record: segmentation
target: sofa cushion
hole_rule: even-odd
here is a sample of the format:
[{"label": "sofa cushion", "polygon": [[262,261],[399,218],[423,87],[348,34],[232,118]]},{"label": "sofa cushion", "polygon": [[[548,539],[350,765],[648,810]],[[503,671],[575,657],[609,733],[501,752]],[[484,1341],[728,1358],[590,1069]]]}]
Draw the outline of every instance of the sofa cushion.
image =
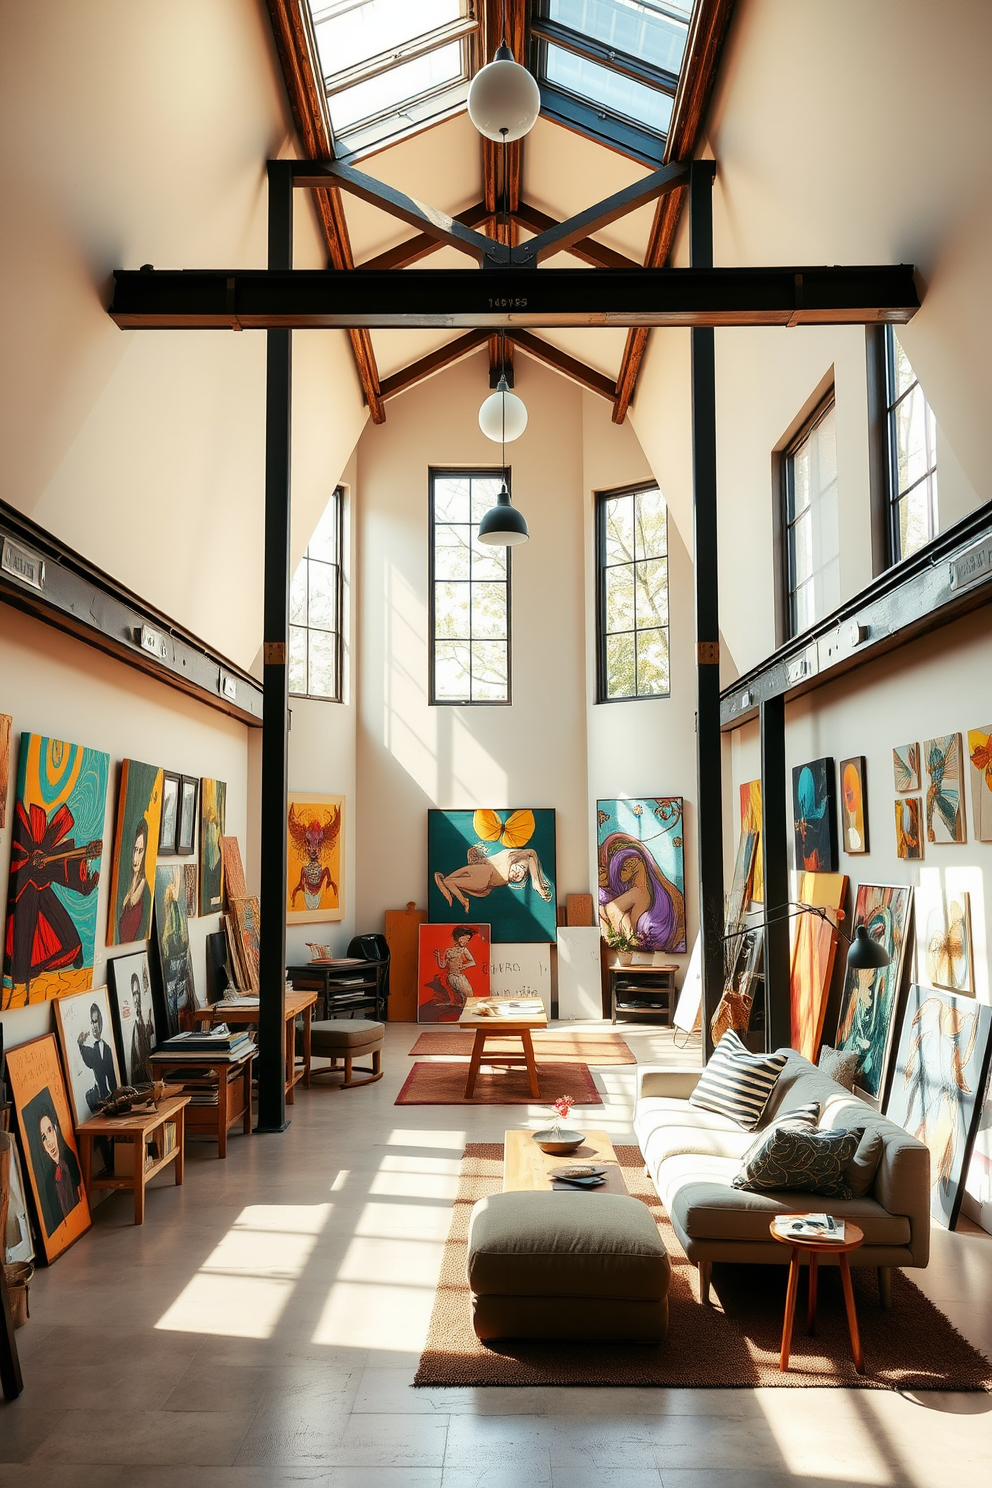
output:
[{"label": "sofa cushion", "polygon": [[821,1048],[816,1066],[828,1077],[847,1090],[853,1091],[859,1067],[859,1054],[854,1051],[839,1051],[825,1044]]},{"label": "sofa cushion", "polygon": [[689,1100],[690,1105],[719,1113],[735,1121],[747,1130],[756,1130],[772,1091],[787,1061],[787,1051],[778,1051],[774,1054],[751,1054],[733,1031],[728,1030],[721,1039]]},{"label": "sofa cushion", "polygon": [[884,1147],[883,1137],[879,1131],[862,1128],[854,1128],[859,1134],[859,1145],[854,1156],[844,1171],[844,1179],[851,1191],[852,1197],[860,1197],[869,1193],[872,1187]]},{"label": "sofa cushion", "polygon": [[732,1180],[735,1188],[757,1191],[796,1189],[829,1197],[851,1198],[851,1191],[844,1179],[844,1170],[854,1157],[863,1132],[840,1129],[824,1131],[809,1130],[796,1121],[779,1118],[746,1155],[741,1171]]}]

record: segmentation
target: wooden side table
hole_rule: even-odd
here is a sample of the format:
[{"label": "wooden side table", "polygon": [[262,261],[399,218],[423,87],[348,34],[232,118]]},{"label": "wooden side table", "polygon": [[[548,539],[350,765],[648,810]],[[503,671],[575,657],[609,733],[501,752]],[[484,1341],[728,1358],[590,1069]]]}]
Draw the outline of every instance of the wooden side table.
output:
[{"label": "wooden side table", "polygon": [[[120,1117],[95,1116],[77,1127],[84,1182],[88,1192],[96,1188],[132,1190],[134,1194],[134,1224],[143,1224],[146,1186],[149,1180],[171,1163],[175,1163],[175,1183],[182,1186],[184,1179],[184,1114],[190,1098],[187,1094],[162,1099],[155,1111]],[[92,1176],[93,1142],[100,1137],[108,1137],[131,1144],[133,1148],[133,1171],[129,1174]],[[144,1160],[146,1138],[161,1129],[161,1151],[158,1157],[146,1164]],[[165,1151],[165,1125],[170,1122],[175,1123],[175,1145]]]},{"label": "wooden side table", "polygon": [[[253,1046],[249,1052],[230,1062],[205,1053],[201,1058],[184,1056],[180,1059],[161,1052],[150,1056],[151,1063],[163,1072],[170,1071],[175,1083],[184,1082],[192,1101],[185,1118],[185,1130],[190,1133],[205,1133],[217,1139],[219,1158],[226,1158],[228,1131],[240,1121],[245,1135],[252,1132],[252,1063],[258,1051]],[[202,1105],[192,1098],[198,1090],[212,1092],[215,1088],[217,1092],[217,1105]]]},{"label": "wooden side table", "polygon": [[531,1035],[532,1029],[547,1029],[547,1016],[542,1005],[535,1001],[532,1009],[509,1010],[505,1013],[487,1016],[484,1009],[503,1003],[519,1002],[524,999],[468,998],[458,1021],[460,1027],[474,1032],[475,1037],[464,1094],[466,1099],[472,1098],[488,1038],[520,1038],[522,1046],[522,1054],[497,1054],[485,1056],[487,1063],[509,1066],[525,1064],[528,1072],[530,1092],[534,1099],[540,1099],[537,1072]]},{"label": "wooden side table", "polygon": [[848,1260],[848,1253],[860,1247],[865,1239],[862,1230],[850,1221],[845,1221],[845,1241],[831,1242],[816,1238],[806,1239],[780,1233],[772,1222],[769,1229],[774,1240],[792,1247],[780,1358],[780,1371],[788,1370],[798,1281],[802,1253],[808,1253],[809,1275],[809,1292],[807,1332],[815,1335],[818,1267],[819,1254],[838,1254],[854,1363],[857,1372],[864,1373],[864,1368]]},{"label": "wooden side table", "polygon": [[[318,999],[318,990],[286,991],[285,1002],[285,1031],[286,1103],[293,1104],[295,1099],[294,1086],[302,1079],[306,1088],[310,1085],[311,1063],[311,1032],[312,1010]],[[257,998],[246,999],[243,1005],[223,1002],[195,1010],[194,1016],[197,1024],[209,1026],[224,1022],[231,1026],[257,1025],[259,1020],[259,1002]],[[301,1067],[296,1069],[295,1034],[295,1019],[303,1015],[303,1058]]]}]

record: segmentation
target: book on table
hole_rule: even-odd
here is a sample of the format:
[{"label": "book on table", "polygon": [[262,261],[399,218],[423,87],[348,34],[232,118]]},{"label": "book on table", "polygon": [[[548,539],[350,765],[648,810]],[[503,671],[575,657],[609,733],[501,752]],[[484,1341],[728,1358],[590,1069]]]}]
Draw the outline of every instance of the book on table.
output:
[{"label": "book on table", "polygon": [[785,1214],[777,1216],[773,1223],[776,1232],[786,1238],[823,1241],[829,1243],[843,1243],[845,1239],[845,1226],[843,1220],[837,1220],[827,1213],[813,1213],[809,1214]]}]

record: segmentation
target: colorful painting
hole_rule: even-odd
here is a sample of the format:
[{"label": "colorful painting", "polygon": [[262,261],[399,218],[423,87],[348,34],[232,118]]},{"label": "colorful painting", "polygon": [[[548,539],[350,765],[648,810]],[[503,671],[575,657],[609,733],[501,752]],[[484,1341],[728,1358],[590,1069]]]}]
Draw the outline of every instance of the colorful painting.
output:
[{"label": "colorful painting", "polygon": [[979,841],[992,842],[992,726],[972,730],[968,731],[968,746],[971,772],[974,836]]},{"label": "colorful painting", "polygon": [[148,1082],[152,1077],[149,1057],[158,1044],[147,951],[141,951],[111,959],[108,963],[110,977],[111,1005],[121,1070],[127,1083],[134,1085]]},{"label": "colorful painting", "polygon": [[72,1114],[70,1110],[54,1035],[48,1034],[12,1048],[7,1054],[7,1068],[30,1185],[40,1221],[40,1236],[45,1259],[50,1263],[91,1226],[90,1213],[81,1173]]},{"label": "colorful painting", "polygon": [[77,1126],[95,1114],[100,1106],[121,1085],[107,987],[99,987],[84,993],[75,994],[58,999],[55,1004],[56,1017],[63,1062]]},{"label": "colorful painting", "polygon": [[763,886],[763,867],[761,847],[762,812],[761,779],[742,784],[739,788],[741,825],[742,832],[751,833],[755,838],[754,862],[750,896],[753,902],[762,903],[764,899]]},{"label": "colorful painting", "polygon": [[922,821],[921,797],[907,797],[894,802],[897,857],[907,860],[921,860],[924,856]]},{"label": "colorful painting", "polygon": [[9,786],[10,750],[12,731],[12,716],[0,713],[0,828],[6,827],[6,815]]},{"label": "colorful painting", "polygon": [[928,841],[936,843],[962,843],[966,841],[966,833],[963,796],[962,743],[960,733],[924,740],[923,755],[929,781],[926,794],[926,824]]},{"label": "colorful painting", "polygon": [[194,862],[185,862],[183,866],[186,914],[188,920],[198,917],[199,900],[198,895],[198,865]]},{"label": "colorful painting", "polygon": [[911,987],[902,1020],[891,1089],[885,1114],[927,1145],[931,1155],[931,1216],[952,1230],[956,1223],[987,1082],[992,1044],[992,1007],[950,994],[915,985]]},{"label": "colorful painting", "polygon": [[955,888],[952,892],[943,882],[938,872],[924,870],[915,897],[915,913],[917,948],[917,973],[920,981],[935,987],[974,996],[975,988],[971,925],[970,894]]},{"label": "colorful painting", "polygon": [[893,748],[893,761],[895,788],[898,793],[917,792],[920,788],[920,755],[918,743],[911,743]]},{"label": "colorful painting", "polygon": [[226,811],[226,782],[205,778],[200,781],[200,915],[207,915],[219,911],[223,904],[223,870],[221,839],[225,831]]},{"label": "colorful painting", "polygon": [[107,794],[109,755],[66,742],[24,732],[21,741],[12,839],[4,952],[2,1009],[14,1009],[87,988],[92,982],[100,873]]},{"label": "colorful painting", "polygon": [[757,855],[758,839],[755,834],[742,828],[736,857],[734,874],[726,908],[724,946],[725,979],[729,979],[733,974],[740,948],[739,936],[746,924],[746,915],[750,905],[755,861]]},{"label": "colorful painting", "polygon": [[869,850],[866,778],[866,762],[864,756],[856,756],[840,762],[840,783],[843,848],[848,855],[867,854]]},{"label": "colorful painting", "polygon": [[635,940],[640,951],[686,952],[683,839],[683,800],[679,797],[597,801],[599,912],[601,929],[621,932]]},{"label": "colorful painting", "polygon": [[828,756],[793,768],[793,806],[795,841],[795,867],[797,871],[832,872],[837,871],[837,821],[834,780],[834,760]]},{"label": "colorful painting", "polygon": [[851,935],[861,926],[865,926],[871,938],[883,945],[890,958],[888,965],[880,969],[847,970],[835,1042],[836,1049],[857,1052],[859,1059],[857,1083],[875,1098],[882,1092],[891,1045],[893,1017],[900,986],[913,891],[909,887],[859,885]]},{"label": "colorful painting", "polygon": [[827,912],[827,920],[811,914],[798,914],[790,968],[791,1046],[815,1064],[819,1054],[838,940],[834,928],[842,914],[847,894],[848,880],[847,875],[802,873],[796,902],[822,908]]},{"label": "colorful painting", "polygon": [[260,923],[259,899],[250,895],[242,899],[231,899],[230,908],[241,964],[247,974],[248,990],[257,995],[259,991],[260,945],[259,927]]},{"label": "colorful painting", "polygon": [[417,1019],[424,1023],[456,1022],[464,1007],[467,998],[490,996],[490,926],[486,924],[449,924],[420,924],[419,931]]},{"label": "colorful painting", "polygon": [[110,904],[107,945],[126,944],[148,939],[151,929],[155,876],[160,837],[160,824],[163,808],[163,771],[157,767],[126,759],[122,763],[114,849],[111,871]]},{"label": "colorful painting", "polygon": [[7,1265],[32,1261],[35,1253],[27,1207],[25,1186],[16,1132],[0,1130],[0,1194],[6,1193],[8,1201],[6,1225],[0,1239],[2,1258]]},{"label": "colorful painting", "polygon": [[344,917],[343,869],[344,857],[344,797],[290,792],[288,796],[287,905],[287,922],[292,923],[311,923],[339,920]]},{"label": "colorful painting", "polygon": [[430,923],[474,923],[482,911],[491,926],[493,941],[554,942],[557,928],[556,895],[555,811],[551,809],[481,809],[452,811],[428,810],[428,917]]},{"label": "colorful painting", "polygon": [[192,963],[190,953],[185,903],[185,884],[182,864],[160,865],[156,869],[155,900],[155,927],[161,974],[162,999],[161,1020],[166,1038],[180,1031],[179,1011],[195,1009],[196,1004]]}]

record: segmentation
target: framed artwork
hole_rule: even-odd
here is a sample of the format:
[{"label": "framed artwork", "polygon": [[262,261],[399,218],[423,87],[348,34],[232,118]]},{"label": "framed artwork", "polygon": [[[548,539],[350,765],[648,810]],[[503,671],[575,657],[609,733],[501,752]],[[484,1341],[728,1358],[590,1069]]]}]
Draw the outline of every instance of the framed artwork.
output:
[{"label": "framed artwork", "polygon": [[95,1114],[98,1108],[121,1084],[107,987],[101,987],[58,999],[55,1004],[57,1026],[70,1097],[77,1126]]},{"label": "framed artwork", "polygon": [[977,840],[985,842],[992,841],[992,726],[968,731],[968,745],[971,774],[974,836]]},{"label": "framed artwork", "polygon": [[260,947],[259,927],[260,919],[258,898],[252,896],[230,900],[230,910],[237,942],[240,961],[247,975],[250,992],[257,995],[259,991]]},{"label": "framed artwork", "polygon": [[557,929],[556,892],[555,813],[553,809],[479,809],[473,810],[428,810],[428,918],[430,923],[474,923],[483,911],[495,942],[554,942]]},{"label": "framed artwork", "polygon": [[226,814],[226,782],[203,778],[200,784],[200,916],[220,911],[223,904],[223,867],[220,838],[224,835]]},{"label": "framed artwork", "polygon": [[158,1043],[150,975],[148,952],[142,951],[114,958],[108,962],[112,1013],[120,1067],[126,1082],[133,1085],[148,1082],[152,1077],[148,1060]]},{"label": "framed artwork", "polygon": [[[312,923],[340,920],[344,915],[343,872],[344,850],[344,796],[338,796],[288,792],[287,832],[288,836],[286,917],[288,923]],[[240,851],[237,860],[240,867]]]},{"label": "framed artwork", "polygon": [[423,1023],[456,1022],[468,998],[490,996],[490,926],[486,924],[428,924],[419,925],[417,997],[417,1021]]},{"label": "framed artwork", "polygon": [[795,840],[795,867],[797,871],[837,872],[837,820],[834,781],[834,760],[826,757],[793,768],[793,809]]},{"label": "framed artwork", "polygon": [[866,763],[864,755],[840,761],[840,782],[843,849],[849,855],[867,854],[869,850],[867,793],[866,788]]},{"label": "framed artwork", "polygon": [[491,946],[490,959],[490,997],[540,998],[549,1017],[551,1002],[551,955],[548,942],[502,942]]},{"label": "framed artwork", "polygon": [[6,826],[7,799],[9,790],[10,752],[12,732],[12,716],[0,712],[0,828]]},{"label": "framed artwork", "polygon": [[82,746],[25,732],[21,737],[11,848],[3,970],[2,1010],[19,1008],[90,987],[92,976],[109,764],[109,755]]},{"label": "framed artwork", "polygon": [[796,916],[796,932],[792,950],[790,973],[791,1046],[815,1064],[819,1054],[838,940],[832,925],[836,925],[844,907],[848,888],[848,876],[840,874],[802,873],[796,900],[801,903],[826,909],[832,924],[815,915],[801,914]]},{"label": "framed artwork", "polygon": [[923,756],[929,781],[926,793],[926,818],[927,840],[936,843],[962,843],[966,841],[966,832],[962,786],[962,750],[960,733],[923,741]]},{"label": "framed artwork", "polygon": [[921,804],[921,797],[905,797],[894,802],[897,857],[907,860],[919,860],[924,857]]},{"label": "framed artwork", "polygon": [[198,865],[194,862],[183,863],[184,885],[187,920],[198,917]]},{"label": "framed artwork", "polygon": [[931,1215],[950,1229],[955,1228],[988,1078],[992,1037],[992,1007],[943,991],[912,985],[903,1013],[886,1115],[926,1144],[931,1154]]},{"label": "framed artwork", "polygon": [[162,1026],[168,1038],[180,1030],[179,1010],[193,1009],[196,1005],[185,905],[185,887],[183,865],[158,865],[156,872],[155,903],[155,928],[161,975],[162,1005],[160,1010]]},{"label": "framed artwork", "polygon": [[224,836],[221,843],[226,900],[247,897],[248,893],[243,866],[239,842],[235,836]]},{"label": "framed artwork", "polygon": [[0,1131],[0,1190],[8,1194],[8,1207],[5,1233],[0,1238],[3,1248],[2,1258],[7,1265],[34,1260],[35,1252],[26,1202],[26,1190],[17,1137],[15,1131]]},{"label": "framed artwork", "polygon": [[883,945],[890,958],[889,965],[879,969],[847,970],[835,1042],[836,1049],[857,1052],[859,1059],[857,1082],[874,1097],[879,1097],[883,1089],[893,1030],[893,1019],[901,980],[913,891],[909,887],[863,885],[858,886],[852,936],[859,926],[865,926],[871,938]]},{"label": "framed artwork", "polygon": [[162,803],[158,849],[158,856],[176,856],[182,778],[178,773],[163,770]]},{"label": "framed artwork", "polygon": [[90,1213],[81,1173],[72,1115],[70,1111],[54,1034],[48,1034],[13,1048],[7,1054],[7,1067],[29,1182],[40,1221],[40,1242],[46,1262],[52,1262],[90,1227]]},{"label": "framed artwork", "polygon": [[746,922],[746,916],[751,900],[755,859],[757,855],[758,839],[756,835],[742,828],[738,844],[733,880],[727,900],[725,919],[724,957],[725,977],[729,978],[733,972],[740,946],[736,937],[742,932]]},{"label": "framed artwork", "polygon": [[895,788],[897,792],[905,793],[920,791],[920,755],[918,743],[911,743],[893,748],[893,761]]},{"label": "framed artwork", "polygon": [[639,950],[686,952],[683,843],[683,798],[643,798],[597,801],[599,912],[601,928],[621,931],[637,940]]},{"label": "framed artwork", "polygon": [[194,853],[196,840],[196,813],[199,784],[198,778],[182,775],[179,799],[178,826],[176,851],[178,855],[189,856]]},{"label": "framed artwork", "polygon": [[935,870],[924,870],[915,897],[915,912],[917,955],[917,975],[920,982],[961,994],[975,995],[975,984],[971,921],[970,894],[958,889],[950,890]]},{"label": "framed artwork", "polygon": [[160,847],[160,830],[163,817],[163,771],[159,768],[125,758],[122,764],[111,878],[107,945],[125,944],[148,939],[151,931],[155,870]]},{"label": "framed artwork", "polygon": [[763,886],[763,868],[760,844],[761,840],[762,814],[761,780],[757,779],[743,784],[739,787],[741,830],[752,834],[755,838],[754,863],[750,895],[753,902],[762,903],[764,899]]}]

